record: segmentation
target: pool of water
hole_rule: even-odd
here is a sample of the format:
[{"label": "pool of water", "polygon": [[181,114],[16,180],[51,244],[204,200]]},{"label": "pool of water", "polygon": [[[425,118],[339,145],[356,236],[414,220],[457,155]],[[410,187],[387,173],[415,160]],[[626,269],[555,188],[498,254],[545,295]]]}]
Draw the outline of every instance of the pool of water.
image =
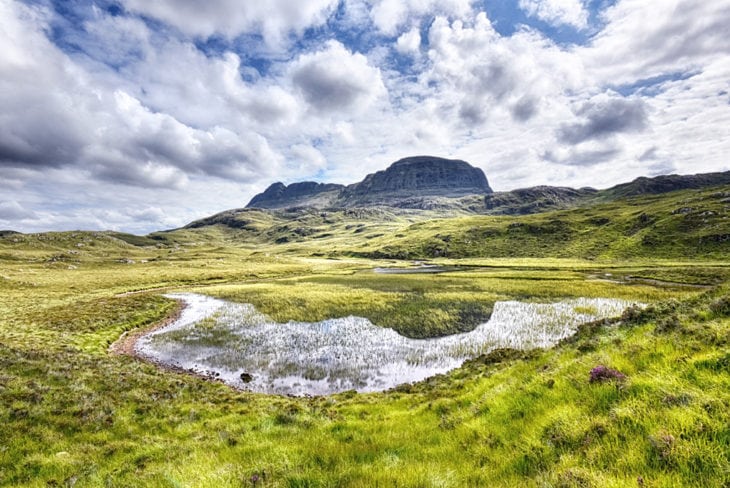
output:
[{"label": "pool of water", "polygon": [[434,274],[467,270],[467,268],[458,266],[450,266],[430,265],[422,264],[411,267],[379,267],[373,268],[373,272],[377,274],[414,274],[429,273]]},{"label": "pool of water", "polygon": [[464,361],[501,347],[527,349],[548,347],[573,334],[581,323],[619,315],[631,303],[620,300],[582,298],[547,304],[507,301],[495,303],[491,318],[470,332],[432,339],[409,339],[388,328],[374,325],[368,319],[351,316],[315,322],[296,322],[278,323],[258,312],[251,304],[237,304],[197,294],[174,294],[166,296],[186,302],[186,307],[177,321],[141,338],[136,345],[136,353],[160,363],[216,377],[235,387],[266,393],[296,395],[322,395],[354,389],[361,392],[382,391],[404,383],[415,382],[459,367]]}]

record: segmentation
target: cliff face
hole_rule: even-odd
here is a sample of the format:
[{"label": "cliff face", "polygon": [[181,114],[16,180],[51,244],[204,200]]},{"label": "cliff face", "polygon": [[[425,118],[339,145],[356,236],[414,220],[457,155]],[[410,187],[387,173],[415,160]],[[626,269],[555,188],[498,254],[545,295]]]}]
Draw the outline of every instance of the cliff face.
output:
[{"label": "cliff face", "polygon": [[385,203],[415,197],[459,197],[476,194],[484,195],[492,192],[486,177],[481,169],[473,167],[468,162],[425,156],[418,156],[399,160],[386,169],[369,175],[361,182],[346,187],[339,196],[346,204]]},{"label": "cliff face", "polygon": [[280,182],[278,182],[269,186],[264,192],[254,196],[247,206],[247,208],[282,208],[298,206],[329,206],[345,186],[336,184],[327,184],[312,182],[305,182],[293,183],[287,186]]},{"label": "cliff face", "polygon": [[404,208],[422,208],[433,203],[432,199],[461,197],[469,195],[484,195],[493,192],[482,170],[460,160],[452,160],[427,156],[418,156],[399,160],[386,169],[367,176],[363,181],[348,186],[308,182],[294,183],[288,186],[281,183],[274,183],[268,189],[254,197],[246,207],[251,208],[283,208],[299,206],[324,207],[348,207],[382,205],[396,206]]}]

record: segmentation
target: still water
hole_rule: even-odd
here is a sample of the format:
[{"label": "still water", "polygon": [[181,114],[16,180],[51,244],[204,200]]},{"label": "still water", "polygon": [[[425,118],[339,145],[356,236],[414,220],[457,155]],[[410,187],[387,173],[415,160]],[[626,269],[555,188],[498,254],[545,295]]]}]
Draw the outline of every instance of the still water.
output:
[{"label": "still water", "polygon": [[178,320],[141,338],[136,345],[136,353],[160,363],[216,377],[233,386],[257,392],[296,395],[324,395],[353,389],[362,392],[382,391],[404,383],[415,382],[459,367],[464,361],[501,347],[523,349],[546,348],[573,334],[581,323],[620,315],[630,303],[622,300],[577,298],[556,303],[528,303],[509,301],[495,303],[491,318],[470,332],[432,339],[410,339],[389,328],[374,325],[368,319],[352,316],[313,322],[297,322],[277,323],[247,304],[234,303],[197,294],[173,294],[167,296],[184,302],[186,306]]}]

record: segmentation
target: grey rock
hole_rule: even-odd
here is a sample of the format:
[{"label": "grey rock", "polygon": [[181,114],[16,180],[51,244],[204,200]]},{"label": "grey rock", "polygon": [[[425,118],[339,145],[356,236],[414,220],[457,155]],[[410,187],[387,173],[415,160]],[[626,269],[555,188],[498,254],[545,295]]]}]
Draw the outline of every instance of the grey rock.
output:
[{"label": "grey rock", "polygon": [[310,182],[293,183],[287,186],[279,182],[273,184],[262,193],[255,196],[248,204],[247,208],[281,209],[295,207],[312,207],[316,208],[341,207],[345,208],[380,205],[403,208],[426,209],[448,207],[453,204],[445,199],[460,198],[471,195],[484,195],[492,192],[483,171],[462,160],[453,160],[428,156],[417,156],[402,159],[394,163],[386,169],[369,175],[363,181],[348,186]]},{"label": "grey rock", "polygon": [[453,198],[476,194],[484,195],[492,192],[486,177],[481,169],[474,167],[462,160],[453,160],[428,156],[417,156],[402,159],[394,163],[385,170],[368,175],[363,181],[346,187],[341,193],[340,200],[346,205],[379,204],[389,204],[416,197],[448,197]]},{"label": "grey rock", "polygon": [[517,215],[531,214],[544,211],[567,208],[572,206],[581,201],[596,194],[597,190],[590,188],[575,189],[566,187],[537,186],[532,188],[519,189],[507,192],[496,192],[485,196],[485,207],[488,213],[494,214]]},{"label": "grey rock", "polygon": [[275,183],[269,186],[264,192],[254,196],[247,206],[247,208],[283,208],[297,206],[306,206],[313,203],[317,199],[321,200],[321,206],[326,206],[339,192],[345,186],[337,184],[326,184],[308,181],[304,182],[293,183],[287,186],[280,182]]}]

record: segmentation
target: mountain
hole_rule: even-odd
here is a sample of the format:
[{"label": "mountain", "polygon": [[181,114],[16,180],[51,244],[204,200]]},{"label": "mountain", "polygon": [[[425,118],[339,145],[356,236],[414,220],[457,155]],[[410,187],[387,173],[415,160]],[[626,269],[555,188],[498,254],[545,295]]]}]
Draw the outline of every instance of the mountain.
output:
[{"label": "mountain", "polygon": [[708,187],[726,184],[730,184],[730,171],[720,172],[691,175],[663,175],[651,178],[643,177],[638,178],[629,183],[620,184],[608,189],[603,192],[606,196],[610,196],[616,198],[652,194],[659,194],[686,189],[700,189]]},{"label": "mountain", "polygon": [[466,214],[522,215],[569,208],[627,197],[661,194],[686,189],[701,189],[730,183],[730,171],[691,175],[663,175],[655,177],[643,177],[603,190],[588,188],[577,189],[544,185],[502,192],[493,192],[483,171],[464,161],[428,156],[413,156],[396,161],[386,169],[367,175],[362,181],[349,185],[300,182],[287,185],[277,181],[263,192],[253,197],[245,208],[278,209],[305,207],[324,209],[385,206],[399,209],[428,210]]},{"label": "mountain", "polygon": [[280,182],[271,185],[262,193],[255,195],[246,208],[270,208],[268,209],[302,206],[328,206],[345,186],[336,184],[327,184],[312,182],[304,182],[294,183],[287,186]]},{"label": "mountain", "polygon": [[568,208],[576,205],[599,193],[598,190],[590,188],[575,189],[566,187],[538,186],[530,188],[520,189],[507,192],[497,192],[486,195],[484,201],[486,212],[491,214],[518,215],[532,214],[552,210]]},{"label": "mountain", "polygon": [[391,204],[416,197],[439,197],[456,198],[475,194],[484,195],[492,192],[485,175],[481,169],[474,167],[462,160],[454,160],[424,156],[416,156],[402,159],[394,163],[386,169],[366,176],[363,181],[346,187],[340,194],[340,200],[347,206],[360,206],[366,204]]},{"label": "mountain", "polygon": [[443,200],[465,197],[471,195],[485,195],[492,192],[484,172],[462,160],[453,160],[429,156],[417,156],[402,159],[392,164],[386,169],[366,176],[363,181],[348,186],[310,182],[294,183],[288,186],[281,183],[275,183],[262,193],[258,194],[248,203],[247,208],[263,208],[272,209],[305,206],[318,208],[335,207],[387,206],[422,209],[449,206],[450,202]]},{"label": "mountain", "polygon": [[484,209],[475,213],[485,213],[495,215],[523,215],[570,208],[631,197],[654,195],[689,189],[699,190],[721,185],[730,184],[730,171],[691,175],[663,175],[655,177],[640,177],[628,183],[623,183],[607,189],[601,190],[590,188],[575,189],[567,187],[539,186],[503,192],[495,192],[484,196]]},{"label": "mountain", "polygon": [[[492,192],[482,172],[463,162],[434,159],[407,158],[365,178],[362,182],[348,186],[311,183],[275,184],[253,199],[250,208],[228,210],[192,222],[184,227],[140,237],[114,233],[105,233],[114,243],[145,247],[172,246],[208,242],[236,243],[269,252],[270,246],[287,246],[285,252],[309,253],[313,256],[354,257],[419,260],[432,258],[545,257],[600,259],[687,258],[726,259],[730,236],[730,172],[681,176],[673,175],[639,179],[603,190],[549,186],[539,186],[503,192]],[[23,238],[0,234],[0,248]],[[56,248],[69,249],[64,243]],[[271,205],[265,209],[254,205]]]}]

